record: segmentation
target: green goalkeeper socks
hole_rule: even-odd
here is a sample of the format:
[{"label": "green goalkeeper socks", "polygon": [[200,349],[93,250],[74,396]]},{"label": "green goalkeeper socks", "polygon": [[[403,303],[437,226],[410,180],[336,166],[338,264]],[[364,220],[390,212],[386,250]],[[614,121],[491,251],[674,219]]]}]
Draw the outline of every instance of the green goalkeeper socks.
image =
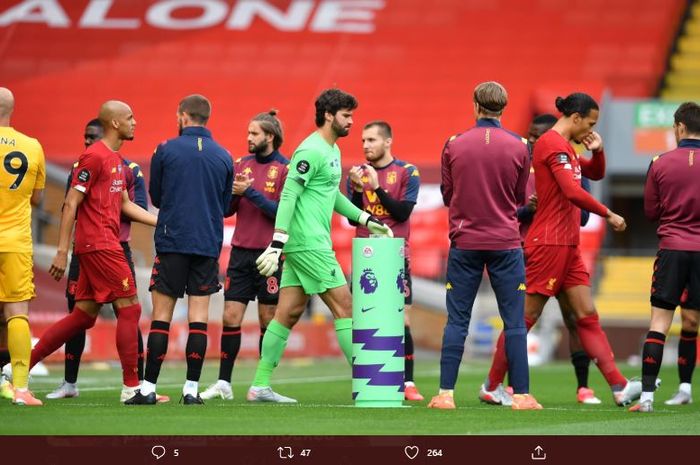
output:
[{"label": "green goalkeeper socks", "polygon": [[253,386],[260,387],[265,387],[270,386],[270,380],[272,373],[279,363],[281,359],[287,344],[287,340],[291,330],[273,319],[268,326],[263,339],[261,357],[256,370]]},{"label": "green goalkeeper socks", "polygon": [[339,345],[349,363],[352,364],[352,318],[341,318],[334,321],[335,329]]}]

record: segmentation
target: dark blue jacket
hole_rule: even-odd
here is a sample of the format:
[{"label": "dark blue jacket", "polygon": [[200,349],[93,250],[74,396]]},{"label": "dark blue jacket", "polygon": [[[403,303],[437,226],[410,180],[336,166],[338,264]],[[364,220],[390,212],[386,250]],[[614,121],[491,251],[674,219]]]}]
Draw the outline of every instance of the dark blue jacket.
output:
[{"label": "dark blue jacket", "polygon": [[152,204],[160,209],[155,234],[156,253],[175,253],[219,257],[223,239],[223,220],[231,201],[234,172],[232,159],[228,151],[213,140],[210,131],[203,127],[188,127],[183,129],[180,136],[159,144],[151,160],[149,191]]}]

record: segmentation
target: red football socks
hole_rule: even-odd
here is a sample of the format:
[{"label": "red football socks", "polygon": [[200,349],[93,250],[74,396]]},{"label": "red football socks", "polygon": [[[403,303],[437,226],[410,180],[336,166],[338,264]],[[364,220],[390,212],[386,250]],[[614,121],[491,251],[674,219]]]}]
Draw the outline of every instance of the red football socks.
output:
[{"label": "red football socks", "polygon": [[43,335],[32,351],[30,369],[39,362],[59,348],[79,332],[86,330],[94,326],[96,318],[89,315],[77,307],[71,313],[51,326]]},{"label": "red football socks", "polygon": [[137,363],[138,365],[138,324],[141,313],[141,307],[138,303],[130,306],[119,308],[117,320],[116,337],[116,343],[121,363],[123,374],[123,382],[125,386],[132,387],[139,385]]},{"label": "red football socks", "polygon": [[598,315],[594,314],[577,320],[577,331],[583,347],[587,354],[596,364],[610,386],[616,386],[624,387],[628,381],[620,372],[615,363],[613,353],[606,335],[601,328]]}]

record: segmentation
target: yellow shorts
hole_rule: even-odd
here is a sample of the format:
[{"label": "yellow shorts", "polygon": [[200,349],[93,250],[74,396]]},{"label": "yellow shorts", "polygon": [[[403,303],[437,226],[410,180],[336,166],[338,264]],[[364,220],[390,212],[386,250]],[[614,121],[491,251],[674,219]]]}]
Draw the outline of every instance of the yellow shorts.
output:
[{"label": "yellow shorts", "polygon": [[0,302],[18,302],[31,300],[35,295],[35,289],[33,279],[33,256],[31,252],[22,253],[4,252],[0,252]]}]

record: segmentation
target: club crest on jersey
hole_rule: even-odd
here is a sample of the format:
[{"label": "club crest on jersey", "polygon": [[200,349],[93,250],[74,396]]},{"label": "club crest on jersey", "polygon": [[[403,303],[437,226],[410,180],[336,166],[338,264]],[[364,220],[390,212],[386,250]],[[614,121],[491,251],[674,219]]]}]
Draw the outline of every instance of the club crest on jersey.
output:
[{"label": "club crest on jersey", "polygon": [[82,169],[79,173],[77,177],[77,179],[81,182],[85,183],[85,182],[89,181],[90,177],[90,172],[86,169]]},{"label": "club crest on jersey", "polygon": [[123,291],[128,291],[130,287],[129,280],[129,278],[127,277],[122,280]]},{"label": "club crest on jersey", "polygon": [[267,177],[270,179],[275,179],[278,177],[279,171],[277,167],[275,166],[273,166],[269,168],[267,172]]},{"label": "club crest on jersey", "polygon": [[376,290],[378,286],[378,281],[376,276],[372,269],[367,268],[362,271],[359,282],[360,287],[365,294],[373,294]]},{"label": "club crest on jersey", "polygon": [[397,174],[395,171],[391,171],[393,172],[388,173],[386,179],[388,184],[395,184],[397,181]]}]

